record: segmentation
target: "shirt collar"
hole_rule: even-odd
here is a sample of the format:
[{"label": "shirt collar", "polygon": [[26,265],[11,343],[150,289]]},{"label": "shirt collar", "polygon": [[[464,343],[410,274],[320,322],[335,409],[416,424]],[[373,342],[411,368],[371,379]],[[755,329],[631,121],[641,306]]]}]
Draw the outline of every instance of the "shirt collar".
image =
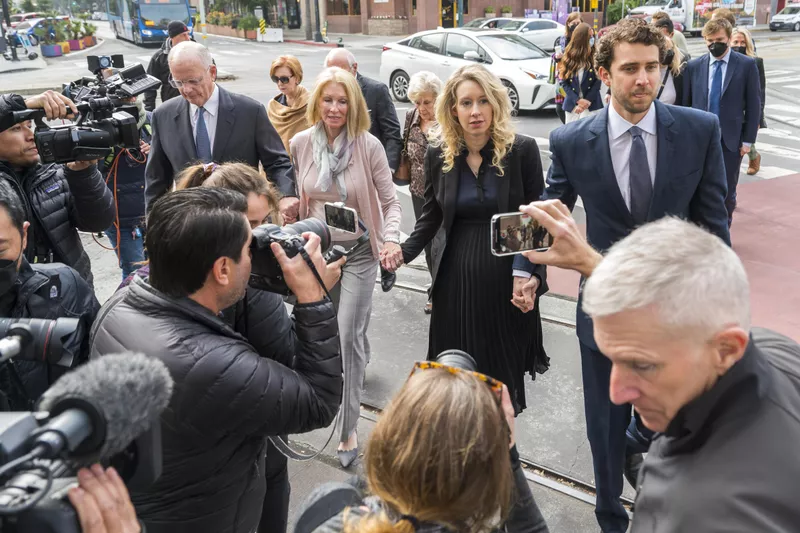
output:
[{"label": "shirt collar", "polygon": [[615,140],[627,132],[631,127],[636,126],[646,133],[653,135],[657,134],[656,114],[655,103],[652,103],[646,115],[640,120],[638,124],[633,124],[624,119],[615,109],[613,103],[610,103],[608,107],[608,130],[612,140]]},{"label": "shirt collar", "polygon": [[[203,106],[206,112],[213,116],[217,116],[218,109],[219,105],[219,90],[217,85],[215,84],[212,94]],[[196,114],[199,108],[199,107],[194,104],[190,103],[190,110],[193,117]]]}]

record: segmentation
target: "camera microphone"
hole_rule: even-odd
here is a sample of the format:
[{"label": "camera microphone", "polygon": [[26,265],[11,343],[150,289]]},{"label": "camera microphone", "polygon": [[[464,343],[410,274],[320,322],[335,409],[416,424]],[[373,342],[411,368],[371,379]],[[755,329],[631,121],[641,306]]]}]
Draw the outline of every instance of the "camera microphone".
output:
[{"label": "camera microphone", "polygon": [[41,448],[39,457],[53,459],[68,450],[70,459],[82,464],[88,464],[109,458],[125,450],[138,436],[159,425],[158,415],[168,406],[173,387],[173,381],[166,366],[159,359],[141,354],[128,352],[102,356],[63,376],[43,394],[39,405],[40,409],[49,412],[50,420],[32,434],[28,441],[29,449]]}]

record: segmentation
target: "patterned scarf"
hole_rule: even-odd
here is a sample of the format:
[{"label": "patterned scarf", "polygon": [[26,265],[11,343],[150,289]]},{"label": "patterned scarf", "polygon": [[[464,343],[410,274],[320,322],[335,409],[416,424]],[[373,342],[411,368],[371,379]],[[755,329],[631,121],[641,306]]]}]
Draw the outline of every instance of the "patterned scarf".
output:
[{"label": "patterned scarf", "polygon": [[342,202],[347,200],[347,192],[344,180],[344,171],[350,162],[355,139],[349,139],[346,128],[338,135],[334,142],[333,150],[329,149],[327,136],[323,122],[320,121],[314,128],[313,135],[313,148],[314,160],[318,173],[317,188],[324,192],[328,191],[335,179]]}]

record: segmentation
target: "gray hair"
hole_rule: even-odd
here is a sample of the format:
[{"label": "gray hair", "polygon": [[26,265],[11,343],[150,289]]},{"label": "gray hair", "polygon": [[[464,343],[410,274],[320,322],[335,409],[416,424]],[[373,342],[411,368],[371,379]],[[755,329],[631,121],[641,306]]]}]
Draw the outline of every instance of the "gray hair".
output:
[{"label": "gray hair", "polygon": [[185,41],[172,47],[168,56],[168,62],[170,65],[177,62],[188,61],[197,61],[203,68],[207,69],[211,67],[213,63],[211,54],[207,47],[192,41]]},{"label": "gray hair", "polygon": [[640,227],[613,246],[588,279],[583,289],[583,310],[592,317],[601,317],[655,305],[663,325],[679,330],[698,329],[711,336],[726,327],[738,326],[749,332],[750,324],[750,300],[749,282],[743,265],[736,253],[719,238],[688,222],[675,218],[668,217]]},{"label": "gray hair", "polygon": [[355,57],[349,50],[342,48],[337,48],[330,51],[327,55],[325,61],[325,65],[328,66],[330,61],[334,61],[337,57],[342,56],[346,59],[351,70],[357,62]]},{"label": "gray hair", "polygon": [[435,99],[441,93],[443,85],[441,80],[433,73],[428,71],[420,71],[411,76],[408,87],[407,96],[411,102],[415,102],[423,94],[428,93],[432,93]]}]

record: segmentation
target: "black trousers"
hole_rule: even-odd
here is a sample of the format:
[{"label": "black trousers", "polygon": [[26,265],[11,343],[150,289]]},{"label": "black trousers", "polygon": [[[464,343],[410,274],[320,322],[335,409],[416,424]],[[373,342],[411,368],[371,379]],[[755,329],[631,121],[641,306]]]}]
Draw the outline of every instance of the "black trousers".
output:
[{"label": "black trousers", "polygon": [[286,533],[288,525],[289,504],[291,491],[288,473],[288,459],[268,440],[267,448],[265,478],[266,476],[266,490],[260,523],[259,524],[258,533]]},{"label": "black trousers", "polygon": [[737,188],[739,177],[742,158],[738,150],[734,152],[728,151],[723,143],[722,149],[728,188],[727,195],[725,201],[725,205],[728,212],[728,225],[731,226],[733,213],[736,207]]}]

